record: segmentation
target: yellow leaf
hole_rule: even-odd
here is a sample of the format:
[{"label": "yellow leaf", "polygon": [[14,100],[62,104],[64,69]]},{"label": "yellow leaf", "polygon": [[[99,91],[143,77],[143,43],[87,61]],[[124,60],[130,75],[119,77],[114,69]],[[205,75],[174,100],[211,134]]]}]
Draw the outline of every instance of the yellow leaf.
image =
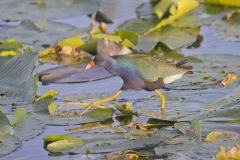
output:
[{"label": "yellow leaf", "polygon": [[35,100],[38,101],[43,98],[50,97],[54,97],[58,95],[58,92],[55,90],[49,90],[48,92],[44,93],[38,98]]},{"label": "yellow leaf", "polygon": [[232,72],[228,72],[230,73],[227,73],[225,77],[221,82],[221,84],[220,82],[221,86],[227,86],[233,83],[237,80],[237,76],[236,73]]},{"label": "yellow leaf", "polygon": [[115,42],[118,43],[122,40],[121,37],[115,35],[102,33],[98,33],[100,34],[96,34],[92,36],[92,38],[99,39],[106,38],[107,39]]},{"label": "yellow leaf", "polygon": [[55,116],[56,112],[60,110],[60,107],[56,105],[54,101],[52,101],[48,106],[48,110],[51,116],[54,117]]},{"label": "yellow leaf", "polygon": [[0,56],[15,56],[19,54],[19,52],[15,51],[2,51],[1,53],[0,51]]},{"label": "yellow leaf", "polygon": [[207,142],[211,142],[216,140],[220,138],[226,138],[234,140],[239,140],[240,138],[240,136],[237,134],[233,132],[227,131],[215,131],[211,132],[206,136],[205,141]]},{"label": "yellow leaf", "polygon": [[125,47],[129,48],[133,48],[134,46],[134,44],[130,41],[128,39],[124,39],[121,44],[122,45]]},{"label": "yellow leaf", "polygon": [[129,102],[125,103],[121,103],[117,104],[116,105],[115,107],[124,115],[134,115],[135,114],[132,109],[133,105],[133,103]]},{"label": "yellow leaf", "polygon": [[210,133],[206,136],[205,141],[207,142],[211,142],[219,138],[223,135],[223,133],[218,131],[215,131]]},{"label": "yellow leaf", "polygon": [[39,52],[39,56],[42,57],[52,53],[55,53],[55,49],[52,47],[50,47],[46,49]]},{"label": "yellow leaf", "polygon": [[215,4],[218,5],[229,6],[236,7],[240,7],[240,1],[238,0],[205,0],[205,3]]},{"label": "yellow leaf", "polygon": [[65,39],[57,44],[60,46],[65,46],[76,47],[76,48],[81,46],[85,43],[84,42],[80,36],[81,35],[76,35]]},{"label": "yellow leaf", "polygon": [[172,5],[170,8],[170,16],[167,18],[162,20],[153,28],[149,30],[146,34],[153,31],[160,29],[163,27],[172,23],[177,19],[182,16],[186,14],[192,10],[198,7],[199,6],[199,2],[196,0],[176,0]]},{"label": "yellow leaf", "polygon": [[220,151],[217,153],[215,157],[221,160],[240,160],[240,144],[237,144],[237,145],[228,150],[226,149],[224,148],[226,147],[220,147]]}]

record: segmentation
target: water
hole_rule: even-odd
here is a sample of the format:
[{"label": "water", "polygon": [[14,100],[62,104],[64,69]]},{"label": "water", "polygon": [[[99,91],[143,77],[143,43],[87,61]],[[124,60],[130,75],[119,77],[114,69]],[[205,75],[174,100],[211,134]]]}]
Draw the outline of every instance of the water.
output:
[{"label": "water", "polygon": [[[53,126],[47,126],[46,130],[39,136],[23,143],[21,148],[5,157],[1,158],[3,160],[55,160],[78,159],[82,159],[80,154],[74,156],[68,155],[57,157],[51,156],[43,147],[43,137],[47,135],[54,134],[64,134],[67,127]],[[97,93],[97,92],[110,94],[115,92],[121,87],[122,83],[121,79],[116,77],[107,79],[94,82],[76,84],[53,84],[46,86],[42,86],[39,82],[39,95],[51,89],[59,90],[59,96],[63,96],[72,94],[77,93]],[[188,55],[193,55],[207,53],[227,54],[240,55],[240,42],[227,41],[218,37],[217,33],[212,29],[208,27],[202,27],[201,31],[201,35],[204,37],[200,47],[192,49],[185,48],[181,50],[183,54]],[[105,9],[110,13],[109,18],[113,20],[115,24],[109,25],[108,30],[111,31],[115,29],[119,24],[128,19],[136,17],[135,8],[142,3],[148,0],[130,0],[132,1],[124,0],[113,0],[108,2],[110,4],[103,7],[103,13]],[[81,28],[88,27],[90,24],[90,19],[85,16],[79,16],[66,19],[58,20],[56,21],[59,22],[66,23]],[[131,100],[138,98],[151,97],[152,93],[144,91],[138,91],[136,92],[128,91],[123,93],[120,98],[125,98]],[[117,3],[116,8],[111,8],[111,3]],[[54,66],[50,65],[40,69],[40,71]],[[108,85],[111,84],[111,87]]]}]

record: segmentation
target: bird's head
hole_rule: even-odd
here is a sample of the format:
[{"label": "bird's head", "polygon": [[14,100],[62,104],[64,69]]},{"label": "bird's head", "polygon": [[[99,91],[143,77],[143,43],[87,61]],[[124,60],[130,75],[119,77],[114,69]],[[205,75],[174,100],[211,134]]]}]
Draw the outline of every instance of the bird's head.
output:
[{"label": "bird's head", "polygon": [[91,60],[88,64],[86,68],[87,69],[92,68],[95,64],[100,66],[105,67],[107,64],[108,66],[115,61],[114,60],[112,57],[117,56],[129,54],[132,52],[131,50],[125,47],[118,43],[112,41],[105,38],[98,40],[97,47],[97,53]]}]

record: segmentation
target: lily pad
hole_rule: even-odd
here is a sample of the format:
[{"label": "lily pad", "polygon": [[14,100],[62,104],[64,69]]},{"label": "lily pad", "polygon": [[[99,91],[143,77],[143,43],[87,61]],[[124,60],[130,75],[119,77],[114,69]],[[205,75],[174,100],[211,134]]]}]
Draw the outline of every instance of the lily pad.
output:
[{"label": "lily pad", "polygon": [[0,7],[0,18],[6,20],[23,20],[25,19],[38,20],[42,18],[49,20],[72,17],[74,16],[85,15],[94,11],[98,8],[100,3],[99,2],[94,0],[84,1],[67,1],[63,0],[41,1],[29,0],[26,0],[22,1],[15,1],[3,4]]},{"label": "lily pad", "polygon": [[32,102],[36,94],[36,80],[34,75],[33,74],[33,69],[34,69],[37,57],[37,54],[33,53],[24,53],[17,56],[11,57],[0,57],[0,74],[2,78],[0,80],[0,91],[3,96],[1,96],[0,100],[0,104],[28,104]]},{"label": "lily pad", "polygon": [[41,49],[42,45],[52,45],[56,43],[58,41],[62,40],[67,37],[73,36],[77,34],[79,34],[80,31],[76,28],[72,26],[64,24],[54,22],[50,22],[46,23],[46,25],[43,31],[39,31],[38,27],[31,21],[29,20],[23,20],[18,26],[9,28],[9,29],[5,31],[5,32],[1,37],[5,38],[9,37],[13,37],[21,41],[26,44],[34,45],[38,47],[37,49]]},{"label": "lily pad", "polygon": [[220,146],[222,146],[229,147],[234,145],[236,143],[233,141],[225,140],[221,140],[214,143],[207,143],[201,142],[203,143],[197,143],[192,139],[188,137],[184,136],[179,136],[179,137],[172,139],[173,140],[163,142],[160,146],[154,149],[157,156],[164,156],[171,160],[174,159],[200,159],[198,160],[211,159],[218,151]]},{"label": "lily pad", "polygon": [[121,29],[130,31],[135,32],[139,34],[143,33],[147,31],[151,28],[156,24],[156,21],[151,19],[141,19],[133,18],[135,19],[131,19],[124,22],[118,26],[118,29]]},{"label": "lily pad", "polygon": [[90,150],[90,153],[104,153],[118,151],[122,151],[132,149],[140,149],[155,145],[165,140],[170,139],[180,134],[179,132],[162,129],[161,130],[157,132],[155,136],[145,138],[136,140],[131,140],[124,138],[124,135],[119,133],[93,133],[77,132],[68,134],[66,135],[72,137],[76,138],[85,140],[85,144],[81,147],[75,147],[69,150],[68,149],[68,153],[86,153],[87,149]]},{"label": "lily pad", "polygon": [[158,31],[154,31],[146,35],[140,37],[137,44],[136,49],[141,50],[146,52],[150,51],[160,42],[166,45],[171,49],[174,50],[184,46],[191,45],[196,40],[196,36],[186,30],[177,28],[175,27],[165,27],[167,28],[162,28],[162,29]]},{"label": "lily pad", "polygon": [[58,125],[62,126],[69,125],[73,125],[89,123],[93,122],[104,121],[108,119],[111,119],[114,111],[114,110],[110,108],[108,109],[95,109],[89,112],[82,116],[80,116],[80,114],[82,110],[68,110],[60,112],[53,117],[47,112],[45,111],[37,112],[33,113],[33,115],[32,116],[37,119],[44,122],[45,124],[50,125]]},{"label": "lily pad", "polygon": [[2,157],[14,151],[22,145],[20,140],[17,138],[11,135],[7,135],[2,138],[0,139],[2,139],[2,143],[0,145],[0,157]]}]

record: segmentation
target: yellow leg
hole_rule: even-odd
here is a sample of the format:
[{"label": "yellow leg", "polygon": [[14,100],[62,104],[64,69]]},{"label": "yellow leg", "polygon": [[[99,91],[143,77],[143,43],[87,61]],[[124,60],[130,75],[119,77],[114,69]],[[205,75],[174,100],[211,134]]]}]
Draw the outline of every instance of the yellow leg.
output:
[{"label": "yellow leg", "polygon": [[[74,105],[87,106],[88,106],[92,103],[90,102],[65,102],[65,104]],[[95,107],[103,109],[107,108],[107,107],[100,105],[96,105]]]},{"label": "yellow leg", "polygon": [[166,113],[165,109],[165,105],[166,101],[165,95],[158,90],[155,90],[155,93],[160,97],[161,101],[161,110],[162,114],[165,114]]},{"label": "yellow leg", "polygon": [[87,112],[92,108],[95,106],[97,106],[102,103],[107,102],[113,101],[117,99],[122,92],[122,90],[119,90],[118,92],[113,95],[113,96],[102,99],[94,102],[90,103],[86,109],[84,109],[80,115],[82,116],[83,115]]}]

